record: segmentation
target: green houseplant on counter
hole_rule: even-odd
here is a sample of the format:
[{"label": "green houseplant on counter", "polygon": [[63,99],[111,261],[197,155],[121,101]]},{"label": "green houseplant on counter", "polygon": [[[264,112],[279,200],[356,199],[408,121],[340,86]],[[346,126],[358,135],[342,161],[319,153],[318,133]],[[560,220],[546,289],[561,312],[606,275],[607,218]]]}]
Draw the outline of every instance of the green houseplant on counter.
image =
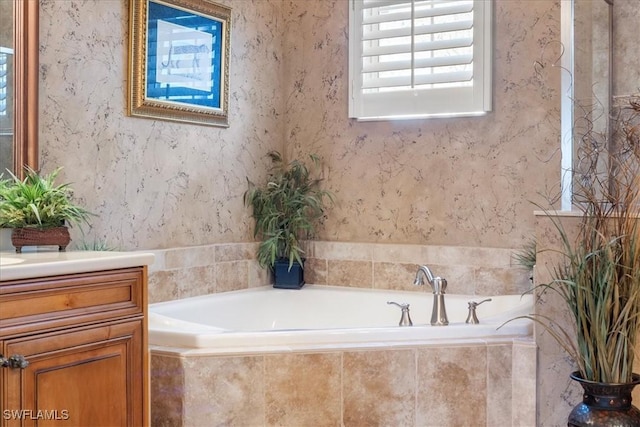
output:
[{"label": "green houseplant on counter", "polygon": [[55,180],[62,168],[58,168],[49,174],[43,175],[25,166],[25,176],[23,180],[10,172],[11,178],[0,180],[0,227],[13,229],[11,239],[17,253],[21,252],[23,246],[48,245],[57,245],[62,252],[71,240],[66,224],[71,225],[86,222],[91,214],[83,208],[71,202],[72,191],[68,184],[55,185]]},{"label": "green houseplant on counter", "polygon": [[[279,152],[272,151],[267,154],[273,164],[264,185],[258,186],[248,180],[248,188],[244,195],[245,204],[252,207],[252,215],[255,220],[254,236],[262,239],[257,252],[257,259],[260,265],[273,271],[275,279],[274,287],[300,289],[304,284],[304,253],[299,240],[311,238],[318,223],[324,215],[325,201],[332,201],[334,196],[328,191],[320,188],[321,179],[313,177],[312,170],[304,162],[297,160],[286,163]],[[312,153],[309,158],[314,167],[319,166],[319,158]]]},{"label": "green houseplant on counter", "polygon": [[566,219],[547,213],[559,242],[556,261],[550,266],[550,282],[539,285],[538,291],[557,293],[565,304],[574,331],[559,326],[556,320],[542,313],[533,316],[572,358],[577,370],[570,376],[584,388],[584,399],[569,415],[569,426],[601,426],[605,425],[640,426],[640,411],[631,404],[631,392],[634,386],[640,383],[640,376],[632,372],[640,328],[640,103],[632,101],[612,123],[612,136],[605,138],[587,134],[582,137],[579,164],[574,172],[574,205],[581,213],[575,226],[567,227]]}]

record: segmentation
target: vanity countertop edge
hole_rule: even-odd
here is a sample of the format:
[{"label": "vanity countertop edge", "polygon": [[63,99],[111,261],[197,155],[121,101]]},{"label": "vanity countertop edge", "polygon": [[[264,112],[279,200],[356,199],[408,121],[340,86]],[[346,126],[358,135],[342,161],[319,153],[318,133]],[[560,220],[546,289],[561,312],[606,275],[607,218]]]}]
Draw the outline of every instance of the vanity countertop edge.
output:
[{"label": "vanity countertop edge", "polygon": [[133,251],[124,252],[108,251],[53,251],[39,251],[19,253],[4,251],[0,252],[0,283],[4,281],[25,279],[109,270],[150,265],[154,263],[154,253]]}]

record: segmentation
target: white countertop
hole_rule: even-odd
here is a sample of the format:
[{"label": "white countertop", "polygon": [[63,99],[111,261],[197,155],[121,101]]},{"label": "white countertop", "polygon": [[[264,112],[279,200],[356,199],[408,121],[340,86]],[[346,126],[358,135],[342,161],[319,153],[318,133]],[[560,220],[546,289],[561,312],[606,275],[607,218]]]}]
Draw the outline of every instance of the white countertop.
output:
[{"label": "white countertop", "polygon": [[91,251],[65,251],[49,250],[18,253],[6,251],[0,252],[0,281],[23,279],[78,273],[133,267],[152,264],[155,256],[151,253],[139,252]]}]

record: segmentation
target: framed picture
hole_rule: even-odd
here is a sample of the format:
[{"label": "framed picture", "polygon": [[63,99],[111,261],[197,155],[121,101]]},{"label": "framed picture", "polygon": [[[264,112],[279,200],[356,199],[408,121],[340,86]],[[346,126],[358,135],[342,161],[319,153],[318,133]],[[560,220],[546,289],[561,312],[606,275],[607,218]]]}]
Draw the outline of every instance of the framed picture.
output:
[{"label": "framed picture", "polygon": [[130,0],[129,88],[128,115],[224,127],[228,126],[229,71],[229,56],[231,13],[230,8],[204,0]]}]

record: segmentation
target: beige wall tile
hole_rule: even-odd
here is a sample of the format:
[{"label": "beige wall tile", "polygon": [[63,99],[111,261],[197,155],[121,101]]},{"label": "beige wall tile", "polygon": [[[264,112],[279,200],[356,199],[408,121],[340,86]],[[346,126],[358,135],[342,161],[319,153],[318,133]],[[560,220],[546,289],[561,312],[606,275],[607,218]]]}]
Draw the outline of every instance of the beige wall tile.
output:
[{"label": "beige wall tile", "polygon": [[341,355],[337,353],[297,354],[269,355],[265,356],[265,426],[310,426],[317,427],[330,426],[339,427],[341,423]]},{"label": "beige wall tile", "polygon": [[208,246],[195,246],[169,249],[165,251],[165,269],[176,269],[210,265],[215,262],[215,246],[212,245]]},{"label": "beige wall tile", "polygon": [[312,284],[329,285],[332,283],[328,283],[327,276],[327,259],[307,258],[305,262],[304,274],[305,276],[305,282],[308,284]]},{"label": "beige wall tile", "polygon": [[[538,426],[536,410],[537,405],[536,392],[537,375],[536,371],[537,365],[537,348],[534,340],[524,340],[520,341],[515,341],[513,347],[512,367],[513,411],[513,426]],[[565,423],[569,413],[568,411],[564,414],[558,414],[558,422]],[[582,401],[580,394],[575,403],[576,405]]]},{"label": "beige wall tile", "polygon": [[159,271],[149,274],[148,279],[148,299],[149,303],[152,303],[179,299],[181,297],[178,286],[179,280],[177,280],[179,273],[174,270],[172,271]]},{"label": "beige wall tile", "polygon": [[486,376],[487,370],[487,351],[485,345],[475,347],[455,347],[418,349],[417,370],[418,376],[416,414],[416,424],[422,426],[446,427],[469,426],[485,426],[487,417],[486,411],[487,391]]},{"label": "beige wall tile", "polygon": [[217,262],[227,261],[250,260],[256,258],[258,243],[234,243],[232,244],[221,244],[215,246],[215,258]]},{"label": "beige wall tile", "polygon": [[162,427],[170,427],[182,425],[183,418],[185,390],[184,371],[181,359],[176,357],[153,355],[150,360],[150,391],[151,425]]},{"label": "beige wall tile", "polygon": [[476,268],[476,277],[474,293],[480,295],[492,295],[521,294],[531,290],[534,286],[530,279],[531,275],[530,271],[522,268]]},{"label": "beige wall tile", "polygon": [[180,298],[186,298],[214,293],[216,288],[216,276],[215,265],[210,266],[194,267],[191,268],[178,270],[179,274],[177,279]]},{"label": "beige wall tile", "polygon": [[248,284],[249,288],[254,287],[264,286],[273,284],[273,280],[272,275],[270,269],[261,267],[256,260],[248,260]]},{"label": "beige wall tile", "polygon": [[440,246],[430,245],[423,247],[423,257],[425,261],[435,264],[470,266],[499,267],[506,268],[511,266],[512,249],[490,248],[474,246]]},{"label": "beige wall tile", "polygon": [[333,260],[329,259],[327,269],[327,282],[332,285],[339,286],[348,286],[370,288],[373,284],[373,266],[371,261],[353,261]]},{"label": "beige wall tile", "polygon": [[487,398],[486,403],[487,427],[498,426],[508,426],[512,425],[512,359],[513,347],[510,343],[509,345],[489,345],[487,348]]},{"label": "beige wall tile", "polygon": [[159,271],[149,275],[148,298],[150,303],[165,301],[196,296],[203,295],[215,292],[216,284],[215,266],[208,266]]},{"label": "beige wall tile", "polygon": [[350,260],[371,261],[373,256],[373,246],[369,244],[363,243],[339,242],[325,241],[313,241],[313,252],[309,255],[318,258],[322,258],[330,260]]},{"label": "beige wall tile", "polygon": [[216,292],[223,292],[243,289],[247,289],[249,285],[249,261],[230,261],[228,262],[224,262],[216,263]]},{"label": "beige wall tile", "polygon": [[205,426],[209,427],[224,426],[263,426],[265,405],[264,398],[265,394],[263,374],[264,370],[264,360],[263,356],[247,357],[191,357],[184,359],[185,378],[184,413],[184,426]]},{"label": "beige wall tile", "polygon": [[432,270],[433,275],[445,278],[447,281],[447,293],[454,294],[464,294],[471,295],[475,294],[475,268],[466,265],[450,264],[443,265],[434,264]]},{"label": "beige wall tile", "polygon": [[373,260],[377,262],[381,262],[404,263],[420,265],[425,263],[424,254],[423,256],[424,249],[422,246],[416,245],[386,244],[373,244]]},{"label": "beige wall tile", "polygon": [[416,426],[415,409],[416,371],[415,350],[392,350],[349,352],[344,353],[343,372],[344,377],[343,386],[344,409],[343,422],[345,427],[378,426]]},{"label": "beige wall tile", "polygon": [[407,264],[384,262],[376,262],[374,265],[374,280],[373,287],[379,289],[388,289],[412,291],[421,292],[430,291],[429,286],[420,287],[414,284],[417,267],[415,264]]}]

